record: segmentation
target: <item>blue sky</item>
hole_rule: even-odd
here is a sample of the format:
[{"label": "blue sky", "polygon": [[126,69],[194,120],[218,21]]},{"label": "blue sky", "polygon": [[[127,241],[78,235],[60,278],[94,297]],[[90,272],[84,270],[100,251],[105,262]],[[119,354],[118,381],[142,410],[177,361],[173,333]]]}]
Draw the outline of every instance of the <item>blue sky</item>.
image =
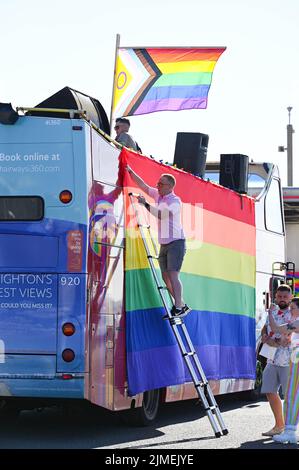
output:
[{"label": "blue sky", "polygon": [[[121,46],[226,46],[227,50],[220,58],[215,69],[207,109],[175,112],[163,112],[131,118],[131,132],[145,152],[157,158],[172,161],[177,131],[201,132],[209,134],[208,160],[218,160],[220,153],[244,153],[255,161],[267,161],[278,163],[285,185],[286,181],[286,153],[278,153],[277,145],[286,145],[286,126],[288,119],[287,106],[293,106],[292,121],[295,131],[299,129],[298,117],[299,95],[299,31],[298,27],[299,9],[299,0],[152,0],[148,2],[133,0],[107,2],[97,0],[0,0],[0,40],[1,47],[0,101],[11,102],[15,106],[33,106],[67,85],[100,99],[109,117],[110,113],[116,33],[121,34]],[[297,133],[294,137],[294,183],[299,185],[297,157]]]}]

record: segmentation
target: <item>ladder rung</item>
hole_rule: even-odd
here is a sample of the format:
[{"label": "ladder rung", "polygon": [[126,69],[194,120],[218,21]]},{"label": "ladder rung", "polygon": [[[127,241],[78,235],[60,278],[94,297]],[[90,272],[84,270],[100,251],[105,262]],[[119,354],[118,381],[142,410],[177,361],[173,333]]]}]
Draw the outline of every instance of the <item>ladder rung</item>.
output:
[{"label": "ladder rung", "polygon": [[199,383],[195,383],[195,387],[201,387],[202,388],[206,386],[207,384],[204,382],[197,382]]},{"label": "ladder rung", "polygon": [[195,352],[196,351],[191,351],[193,352],[189,352],[183,353],[183,356],[194,356]]},{"label": "ladder rung", "polygon": [[178,325],[182,324],[182,319],[178,318],[168,315],[164,315],[163,319],[165,320],[169,320],[172,325]]},{"label": "ladder rung", "polygon": [[217,410],[215,406],[211,407],[210,406],[210,410],[213,414],[214,415],[218,414],[217,413]]},{"label": "ladder rung", "polygon": [[211,407],[210,405],[210,410],[214,411],[218,408],[214,405],[212,405]]},{"label": "ladder rung", "polygon": [[161,290],[168,290],[167,287],[163,286],[158,286],[158,289]]},{"label": "ladder rung", "polygon": [[138,227],[141,228],[145,228],[149,229],[150,227],[150,225],[146,224],[138,224]]},{"label": "ladder rung", "polygon": [[182,318],[176,317],[172,317],[170,318],[169,318],[171,326],[172,325],[180,325],[184,323]]},{"label": "ladder rung", "polygon": [[204,409],[207,413],[207,411],[211,411],[211,408],[209,407],[204,407]]},{"label": "ladder rung", "polygon": [[149,260],[149,258],[158,260],[160,258],[158,256],[150,255],[146,256],[148,257]]}]

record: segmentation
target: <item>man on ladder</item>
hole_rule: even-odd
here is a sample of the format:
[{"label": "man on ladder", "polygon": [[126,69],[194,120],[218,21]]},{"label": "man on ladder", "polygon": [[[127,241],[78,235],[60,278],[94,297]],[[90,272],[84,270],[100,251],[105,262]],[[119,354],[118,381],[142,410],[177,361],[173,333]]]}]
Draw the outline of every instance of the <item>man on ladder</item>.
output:
[{"label": "man on ladder", "polygon": [[[144,197],[133,193],[129,193],[148,259],[156,285],[159,291],[166,313],[163,318],[168,319],[175,336],[183,358],[185,362],[199,397],[207,414],[216,437],[227,434],[228,432],[215,399],[184,322],[184,317],[191,309],[183,302],[182,291],[182,285],[179,278],[179,274],[185,253],[185,239],[180,219],[181,213],[181,201],[173,192],[176,182],[175,178],[169,174],[162,174],[157,183],[158,190],[149,186],[127,165],[127,170],[141,189],[155,200],[157,206],[151,206]],[[152,256],[144,234],[144,228],[150,229],[149,225],[143,225],[140,220],[133,200],[137,196],[139,202],[145,206],[148,211],[158,219],[158,239],[160,244],[159,263],[166,286],[174,300],[174,304],[170,311],[162,287],[156,274]]]},{"label": "man on ladder", "polygon": [[158,218],[158,239],[160,246],[159,258],[158,259],[163,279],[169,292],[175,301],[171,311],[172,316],[183,317],[192,310],[183,302],[183,288],[179,277],[180,271],[186,251],[186,245],[185,238],[181,222],[181,200],[174,192],[174,188],[176,184],[176,180],[174,176],[170,174],[162,174],[157,183],[157,189],[146,184],[141,177],[134,172],[128,165],[127,170],[136,184],[147,194],[155,200],[156,206],[150,205],[143,196],[138,196],[138,202],[143,205],[154,216]]}]

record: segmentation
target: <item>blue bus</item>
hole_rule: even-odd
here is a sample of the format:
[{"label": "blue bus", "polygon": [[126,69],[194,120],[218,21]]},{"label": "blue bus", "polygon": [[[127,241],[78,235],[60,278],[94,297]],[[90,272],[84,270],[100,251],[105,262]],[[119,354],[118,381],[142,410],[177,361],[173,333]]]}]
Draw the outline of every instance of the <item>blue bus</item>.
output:
[{"label": "blue bus", "polygon": [[[127,418],[135,423],[150,424],[156,417],[159,403],[195,398],[196,393],[192,382],[184,383],[129,396],[126,367],[126,341],[124,295],[124,208],[119,173],[119,155],[122,148],[78,110],[66,110],[32,109],[18,115],[9,123],[2,120],[0,106],[0,408],[26,408],[73,400],[85,401],[115,411],[127,411]],[[261,320],[273,262],[284,260],[284,223],[282,215],[278,227],[265,227],[265,219],[271,195],[271,187],[276,183],[277,205],[281,204],[279,175],[273,164],[270,172],[261,175],[264,187],[259,188],[255,206],[258,232],[257,247],[257,321]],[[225,377],[209,381],[213,391],[217,394],[254,389],[255,379]],[[265,246],[274,247],[266,258],[260,249]],[[259,271],[263,272],[263,284],[258,277]]]}]

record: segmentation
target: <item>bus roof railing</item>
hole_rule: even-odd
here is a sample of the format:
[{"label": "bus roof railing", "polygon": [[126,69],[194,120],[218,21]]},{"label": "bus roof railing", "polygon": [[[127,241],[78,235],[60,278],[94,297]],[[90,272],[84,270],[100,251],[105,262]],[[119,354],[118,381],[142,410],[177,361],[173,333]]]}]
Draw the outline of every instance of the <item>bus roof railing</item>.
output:
[{"label": "bus roof railing", "polygon": [[40,108],[20,107],[16,107],[16,111],[18,112],[20,111],[24,113],[27,112],[33,112],[38,113],[42,112],[53,113],[66,113],[70,114],[70,118],[73,119],[75,114],[77,114],[81,116],[81,117],[85,117],[86,115],[86,111],[82,109],[72,109],[52,108]]},{"label": "bus roof railing", "polygon": [[95,130],[106,139],[120,149],[125,146],[119,143],[101,129],[94,124],[91,120],[87,118],[87,114],[85,110],[81,109],[73,109],[51,108],[38,108],[20,107],[16,107],[16,111],[25,113],[26,112],[36,112],[59,113],[63,114],[68,113],[71,119],[74,119],[75,114],[79,115],[81,119],[82,118],[88,122],[94,130]]}]

